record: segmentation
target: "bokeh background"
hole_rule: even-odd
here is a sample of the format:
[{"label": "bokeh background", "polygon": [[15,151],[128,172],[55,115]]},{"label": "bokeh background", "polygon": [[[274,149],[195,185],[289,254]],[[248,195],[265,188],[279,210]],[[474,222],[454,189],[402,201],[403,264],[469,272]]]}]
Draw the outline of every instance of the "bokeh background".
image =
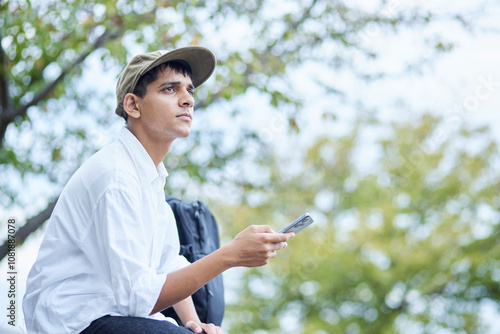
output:
[{"label": "bokeh background", "polygon": [[[500,140],[500,3],[496,1],[378,1],[296,0],[172,1],[134,0],[106,1],[0,0],[0,238],[7,239],[7,219],[16,219],[17,312],[16,328],[7,325],[7,317],[0,314],[1,332],[25,333],[20,307],[26,276],[36,256],[46,221],[64,184],[79,166],[97,150],[113,140],[124,123],[114,114],[116,78],[133,54],[190,45],[201,45],[212,49],[219,60],[215,75],[196,92],[195,115],[191,137],[177,141],[164,161],[170,173],[165,191],[186,201],[198,199],[208,203],[219,222],[223,244],[249,224],[267,224],[277,230],[307,210],[316,222],[298,235],[268,266],[252,269],[236,268],[224,273],[227,307],[223,327],[227,333],[348,333],[500,333],[500,164],[498,144]],[[6,242],[0,248],[0,305],[8,305]]]}]

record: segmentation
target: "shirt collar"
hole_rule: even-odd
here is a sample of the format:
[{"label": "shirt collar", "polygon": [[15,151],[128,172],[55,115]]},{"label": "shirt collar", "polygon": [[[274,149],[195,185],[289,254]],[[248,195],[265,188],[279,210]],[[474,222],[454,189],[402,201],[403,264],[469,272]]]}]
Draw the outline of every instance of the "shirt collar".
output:
[{"label": "shirt collar", "polygon": [[164,182],[168,174],[168,173],[162,161],[156,167],[152,159],[140,141],[124,126],[120,131],[118,138],[128,151],[139,175],[142,184],[147,185],[154,181],[156,178],[161,178]]}]

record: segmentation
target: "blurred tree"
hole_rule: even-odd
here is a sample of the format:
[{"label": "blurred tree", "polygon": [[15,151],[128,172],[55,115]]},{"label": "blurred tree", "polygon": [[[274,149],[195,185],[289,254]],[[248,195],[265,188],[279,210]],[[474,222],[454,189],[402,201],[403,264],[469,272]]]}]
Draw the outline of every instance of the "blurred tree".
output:
[{"label": "blurred tree", "polygon": [[[448,333],[486,333],[487,329],[479,311],[481,303],[490,301],[500,309],[500,191],[499,148],[486,128],[472,129],[462,128],[445,140],[439,133],[440,120],[427,115],[416,121],[386,125],[378,124],[364,115],[355,125],[349,135],[319,139],[308,151],[302,167],[291,175],[287,170],[294,162],[289,158],[267,157],[268,179],[259,187],[247,191],[244,206],[223,206],[217,209],[219,221],[232,222],[225,230],[234,233],[249,223],[271,223],[277,230],[307,209],[317,222],[289,241],[289,247],[279,253],[269,266],[244,271],[242,275],[243,287],[239,286],[237,299],[233,299],[225,318],[229,333]],[[370,143],[359,141],[363,132],[377,127],[384,136]],[[366,173],[365,163],[371,166]]]},{"label": "blurred tree", "polygon": [[[202,44],[213,48],[221,63],[217,70],[215,83],[201,88],[198,93],[197,111],[202,111],[210,105],[219,105],[246,92],[249,86],[270,97],[270,104],[281,111],[290,129],[297,130],[295,118],[299,112],[300,99],[288,90],[287,69],[305,61],[320,61],[326,66],[333,68],[352,65],[352,54],[375,58],[375,53],[363,45],[367,28],[397,29],[401,25],[427,25],[435,19],[430,13],[417,9],[401,9],[381,2],[379,11],[369,12],[336,1],[322,0],[300,1],[291,6],[282,6],[274,1],[156,1],[148,0],[56,1],[2,0],[0,4],[0,167],[0,205],[4,208],[24,208],[25,215],[33,215],[16,233],[16,242],[21,243],[49,217],[61,188],[79,165],[103,143],[97,139],[100,130],[115,120],[113,98],[105,95],[95,87],[86,87],[82,78],[91,55],[99,58],[104,73],[124,66],[133,48],[147,51],[172,48],[189,44]],[[226,150],[219,149],[223,136],[209,127],[204,133],[193,135],[181,149],[183,154],[201,146],[212,148],[210,160],[199,169],[200,163],[188,154],[169,157],[169,168],[185,170],[192,179],[201,183],[213,181],[211,175],[244,154],[244,148],[239,146]],[[236,46],[212,42],[235,22],[244,24],[252,34],[243,36],[246,42]],[[255,131],[243,127],[238,133],[241,142],[261,140]],[[433,46],[438,51],[448,50],[452,47],[444,40]],[[0,248],[0,260],[6,255],[7,247],[5,242]],[[468,25],[467,16],[449,15]],[[230,106],[228,115],[238,115],[238,110]],[[181,186],[170,190],[181,192]]]}]

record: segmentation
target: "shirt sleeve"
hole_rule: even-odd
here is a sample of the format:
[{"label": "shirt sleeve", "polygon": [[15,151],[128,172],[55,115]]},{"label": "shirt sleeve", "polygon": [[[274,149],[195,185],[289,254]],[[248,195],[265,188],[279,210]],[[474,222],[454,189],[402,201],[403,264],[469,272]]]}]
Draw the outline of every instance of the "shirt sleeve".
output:
[{"label": "shirt sleeve", "polygon": [[[164,265],[160,268],[160,272],[165,273],[173,272],[177,270],[181,269],[189,265],[190,265],[190,263],[184,256],[180,255],[178,255],[170,262],[168,267]],[[162,263],[166,263],[166,260],[165,262]]]},{"label": "shirt sleeve", "polygon": [[163,248],[162,253],[161,259],[158,271],[162,273],[168,273],[176,271],[190,265],[190,262],[183,256],[179,254],[180,248],[176,219],[172,210],[169,204],[166,202],[162,204],[164,204],[165,208],[165,218],[166,222],[171,228],[167,233],[166,237],[171,239],[174,234],[175,240],[175,251],[177,255],[172,256],[174,249],[170,247],[170,243],[165,243],[166,246]]},{"label": "shirt sleeve", "polygon": [[123,316],[147,317],[156,303],[166,279],[166,274],[159,274],[150,266],[151,258],[151,238],[154,232],[149,225],[141,216],[141,203],[138,197],[129,191],[112,189],[106,190],[98,202],[94,216],[95,221],[93,225],[98,252],[91,252],[95,254],[100,254],[101,258],[92,260],[105,281],[113,292],[117,307]]}]

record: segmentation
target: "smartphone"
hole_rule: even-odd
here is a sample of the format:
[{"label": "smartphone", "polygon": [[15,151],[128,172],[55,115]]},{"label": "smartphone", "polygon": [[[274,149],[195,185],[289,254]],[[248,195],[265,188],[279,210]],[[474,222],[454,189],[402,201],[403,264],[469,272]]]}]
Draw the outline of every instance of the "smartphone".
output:
[{"label": "smartphone", "polygon": [[305,228],[313,223],[314,221],[310,215],[308,214],[310,213],[304,213],[303,215],[298,218],[290,224],[281,230],[279,233],[284,233],[293,232],[296,234]]}]

